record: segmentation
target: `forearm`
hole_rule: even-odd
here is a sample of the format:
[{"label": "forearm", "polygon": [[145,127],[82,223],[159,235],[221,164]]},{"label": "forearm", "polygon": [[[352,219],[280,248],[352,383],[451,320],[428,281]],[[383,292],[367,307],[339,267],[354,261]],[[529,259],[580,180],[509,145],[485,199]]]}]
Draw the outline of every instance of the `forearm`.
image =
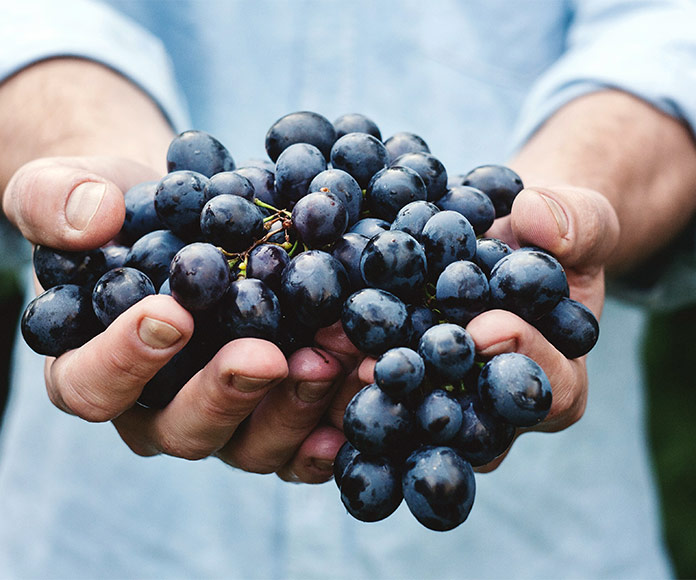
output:
[{"label": "forearm", "polygon": [[617,212],[621,228],[619,243],[606,264],[613,269],[622,269],[642,259],[661,246],[686,225],[696,207],[696,146],[689,130],[677,121],[638,99],[617,91],[606,91],[591,94],[573,101],[560,110],[537,131],[510,163],[522,176],[527,185],[552,185],[567,184],[597,190],[607,197]]},{"label": "forearm", "polygon": [[0,85],[0,192],[4,189],[13,173],[23,164],[34,159],[51,156],[90,155],[111,155],[133,159],[163,172],[166,148],[172,136],[172,131],[164,116],[155,103],[141,90],[125,78],[105,67],[86,60],[62,58],[40,62],[20,72]]}]

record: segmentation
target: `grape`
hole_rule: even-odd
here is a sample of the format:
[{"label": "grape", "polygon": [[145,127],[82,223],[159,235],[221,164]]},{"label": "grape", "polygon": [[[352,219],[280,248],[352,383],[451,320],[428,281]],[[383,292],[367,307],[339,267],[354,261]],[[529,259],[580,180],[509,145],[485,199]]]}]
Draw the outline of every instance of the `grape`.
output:
[{"label": "grape", "polygon": [[168,173],[180,170],[187,170],[194,171],[209,177],[219,172],[235,170],[235,165],[233,159],[225,147],[215,138],[205,132],[196,130],[189,130],[180,134],[171,141],[166,157]]},{"label": "grape", "polygon": [[425,376],[425,365],[419,354],[410,348],[404,347],[397,347],[387,351],[377,359],[374,369],[374,378],[377,385],[387,394],[396,400],[402,400],[410,393],[419,388]]},{"label": "grape", "polygon": [[316,175],[309,185],[309,192],[321,191],[325,189],[337,196],[343,203],[348,214],[348,223],[353,224],[359,220],[363,198],[362,191],[356,180],[348,173],[339,169],[327,169]]},{"label": "grape", "polygon": [[342,478],[346,468],[353,459],[359,455],[359,451],[348,441],[345,441],[339,450],[334,460],[333,473],[336,484],[340,489]]},{"label": "grape", "polygon": [[95,313],[104,326],[108,326],[121,314],[129,308],[147,296],[155,294],[155,289],[150,279],[137,269],[126,267],[112,269],[106,273],[97,281],[92,292],[92,305]]},{"label": "grape", "polygon": [[168,229],[185,241],[197,241],[201,238],[200,223],[200,213],[203,207],[208,200],[206,186],[208,179],[202,174],[193,171],[184,170],[171,172],[160,180],[157,186],[154,199],[155,209],[158,216]]},{"label": "grape", "polygon": [[255,195],[254,186],[250,180],[239,172],[233,171],[225,171],[214,175],[206,182],[204,196],[208,200],[218,195],[225,194],[236,195],[253,202]]},{"label": "grape", "polygon": [[246,272],[248,277],[258,279],[262,281],[276,294],[280,291],[282,272],[291,260],[286,250],[275,244],[262,244],[252,249],[248,257],[247,268]]},{"label": "grape", "polygon": [[124,266],[130,248],[119,244],[110,244],[101,248],[105,258],[105,271]]},{"label": "grape", "polygon": [[125,266],[136,268],[146,274],[158,289],[168,277],[170,264],[176,253],[187,244],[169,230],[157,230],[147,234],[134,243],[126,257]]},{"label": "grape", "polygon": [[551,406],[552,396],[550,383],[544,372],[538,364],[528,357],[519,353],[504,353],[495,356],[485,364],[480,373],[478,384],[478,392],[483,404],[493,409],[496,414],[513,425],[520,427],[530,427],[544,420]]},{"label": "grape", "polygon": [[33,299],[24,311],[21,322],[21,332],[26,343],[37,353],[48,356],[59,356],[67,351],[81,346],[99,333],[104,327],[95,316],[89,291],[83,287],[72,284],[61,284],[47,290]]},{"label": "grape", "polygon": [[416,410],[416,422],[422,437],[426,443],[435,445],[447,443],[453,439],[461,429],[463,417],[462,407],[455,397],[443,389],[435,389],[426,395]]},{"label": "grape", "polygon": [[466,520],[473,505],[476,485],[472,467],[452,449],[448,447],[425,446],[414,451],[405,462],[402,484],[404,498],[410,510],[419,522],[430,529],[437,531],[451,530]]},{"label": "grape", "polygon": [[248,278],[235,281],[231,283],[228,290],[221,299],[218,306],[219,318],[227,340],[245,337],[261,338],[272,341],[276,339],[281,321],[281,309],[276,295],[260,280]]},{"label": "grape", "polygon": [[493,224],[495,217],[495,209],[491,200],[488,196],[481,191],[473,187],[465,186],[454,186],[449,188],[445,194],[436,202],[437,207],[443,210],[450,210],[459,212],[469,221],[477,235],[485,233]]},{"label": "grape", "polygon": [[430,153],[424,152],[409,152],[399,156],[389,165],[392,167],[406,167],[415,171],[422,179],[426,189],[428,201],[435,202],[444,196],[447,191],[447,172],[445,167],[439,159]]},{"label": "grape", "polygon": [[420,242],[422,238],[422,231],[428,220],[441,210],[437,206],[430,202],[421,200],[408,203],[399,210],[391,224],[390,229],[404,231],[412,236]]},{"label": "grape", "polygon": [[312,250],[302,253],[293,258],[283,272],[281,279],[281,287],[280,298],[284,305],[295,313],[306,325],[317,328],[331,325],[340,318],[342,308],[350,289],[348,275],[340,262],[328,253],[318,250]]},{"label": "grape", "polygon": [[155,208],[154,201],[158,181],[148,181],[135,185],[124,193],[125,217],[119,236],[123,243],[130,245],[147,233],[167,227],[158,216]]},{"label": "grape", "polygon": [[372,214],[390,222],[394,220],[401,208],[411,202],[427,199],[427,192],[423,181],[415,171],[406,167],[390,167],[378,171],[368,183],[365,198],[365,202]]},{"label": "grape", "polygon": [[367,286],[379,288],[386,290],[406,301],[419,295],[426,280],[427,266],[425,254],[419,243],[411,236],[405,232],[397,230],[391,230],[377,234],[368,241],[360,257],[360,269],[363,279]]},{"label": "grape", "polygon": [[95,249],[79,251],[62,251],[38,244],[33,251],[33,266],[38,280],[43,289],[47,289],[59,285],[68,284],[92,286],[96,281],[107,269],[106,258],[102,249]]},{"label": "grape", "polygon": [[344,433],[353,446],[362,453],[373,456],[399,453],[405,449],[410,441],[410,437],[414,427],[413,417],[404,403],[394,400],[374,383],[365,387],[355,395],[345,409],[343,421],[343,427]]},{"label": "grape", "polygon": [[512,170],[504,166],[491,164],[492,165],[483,165],[473,169],[466,174],[461,184],[479,189],[484,193],[489,196],[495,208],[495,217],[501,217],[509,214],[515,197],[523,188],[522,179]]},{"label": "grape", "polygon": [[231,252],[240,252],[248,248],[254,241],[262,236],[264,232],[264,216],[260,209],[250,201],[235,195],[223,194],[214,197],[208,201],[202,209],[199,219],[201,231],[204,239],[212,244],[220,246]]},{"label": "grape", "polygon": [[565,273],[559,262],[548,253],[536,250],[529,249],[514,251],[497,262],[490,275],[490,289],[492,305],[515,313],[527,321],[533,321],[551,311],[561,298],[568,295],[568,285]]},{"label": "grape", "polygon": [[390,229],[390,222],[383,219],[371,217],[367,217],[360,220],[353,225],[349,230],[350,233],[358,233],[368,238],[368,239],[379,233]]},{"label": "grape", "polygon": [[230,271],[226,259],[220,250],[210,243],[197,242],[185,246],[179,250],[172,260],[169,271],[170,294],[183,306],[190,311],[206,310],[216,304],[227,290],[230,283]]},{"label": "grape", "polygon": [[438,379],[448,382],[460,382],[473,365],[475,350],[473,340],[465,329],[458,325],[450,323],[442,323],[434,326],[425,331],[419,343],[418,351],[425,363],[428,374],[432,379]]},{"label": "grape", "polygon": [[319,149],[309,143],[296,143],[288,147],[281,153],[276,162],[275,179],[275,189],[277,194],[291,206],[308,193],[310,183],[315,177],[326,169],[326,160]]},{"label": "grape", "polygon": [[450,263],[460,260],[471,260],[475,257],[476,249],[476,236],[472,227],[466,218],[457,212],[446,210],[433,215],[426,223],[422,232],[422,243],[427,257],[429,274],[432,280],[436,280],[442,272]]},{"label": "grape", "polygon": [[502,258],[514,251],[504,242],[496,238],[478,238],[477,243],[476,254],[474,260],[475,262],[487,276],[490,276],[491,271],[497,262]]},{"label": "grape", "polygon": [[336,141],[331,149],[330,160],[333,167],[345,171],[355,178],[361,188],[366,188],[371,178],[379,171],[387,167],[388,163],[388,153],[381,141],[368,133],[348,133]]},{"label": "grape", "polygon": [[363,251],[369,240],[366,236],[356,233],[348,232],[336,241],[330,253],[340,261],[346,270],[348,275],[352,291],[355,291],[365,286],[360,269],[360,258]]},{"label": "grape", "polygon": [[552,310],[533,322],[534,326],[544,335],[546,339],[562,353],[566,358],[573,359],[585,355],[595,346],[599,336],[599,324],[593,313],[583,304],[567,297],[563,297]]},{"label": "grape", "polygon": [[137,401],[142,406],[154,409],[161,409],[167,406],[186,383],[200,370],[202,362],[199,357],[194,345],[189,343],[180,351],[173,356],[145,385]]},{"label": "grape", "polygon": [[310,248],[321,248],[335,242],[344,234],[348,224],[348,215],[345,207],[338,196],[328,191],[316,191],[301,198],[293,208],[291,217],[293,225],[303,242]]},{"label": "grape", "polygon": [[336,132],[332,123],[325,117],[314,112],[302,111],[286,115],[274,122],[267,132],[265,140],[265,148],[270,158],[275,162],[286,148],[295,143],[306,143],[315,146],[322,154],[327,161],[329,161],[331,148],[336,139]]},{"label": "grape", "polygon": [[418,152],[430,153],[430,149],[424,139],[417,135],[409,132],[397,132],[383,142],[387,151],[390,163],[405,153]]},{"label": "grape", "polygon": [[483,272],[475,263],[470,261],[461,260],[449,264],[439,276],[436,285],[436,300],[441,311],[447,319],[461,325],[466,325],[473,318],[487,309],[489,305],[489,285],[488,280]]},{"label": "grape", "polygon": [[342,115],[333,122],[334,127],[336,131],[336,138],[339,138],[346,134],[354,132],[361,132],[370,134],[381,141],[381,133],[377,125],[370,119],[364,115],[357,113],[351,113]]},{"label": "grape", "polygon": [[413,348],[417,349],[420,340],[425,331],[439,323],[438,315],[425,305],[408,305],[409,336],[408,345]]},{"label": "grape", "polygon": [[254,197],[259,200],[274,207],[282,207],[282,201],[275,190],[275,166],[273,166],[273,171],[264,168],[254,167],[241,167],[233,172],[244,177],[251,183],[254,189]]},{"label": "grape", "polygon": [[400,504],[403,498],[399,472],[390,460],[382,457],[374,457],[368,458],[360,454],[354,458],[347,466],[342,475],[340,488],[342,501],[348,512],[358,520],[366,522],[376,522],[384,519],[393,513]]}]

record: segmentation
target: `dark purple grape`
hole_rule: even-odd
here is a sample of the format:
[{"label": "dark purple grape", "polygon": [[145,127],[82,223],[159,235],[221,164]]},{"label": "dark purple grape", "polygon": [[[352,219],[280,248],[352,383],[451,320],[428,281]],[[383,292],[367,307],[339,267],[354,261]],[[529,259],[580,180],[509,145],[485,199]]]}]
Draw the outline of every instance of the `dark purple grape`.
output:
[{"label": "dark purple grape", "polygon": [[528,321],[534,321],[552,310],[562,297],[567,296],[569,292],[567,279],[562,266],[552,255],[543,251],[525,249],[515,251],[499,260],[491,272],[490,281],[491,302],[492,306],[510,311]]},{"label": "dark purple grape", "polygon": [[493,224],[495,217],[495,209],[491,200],[488,196],[481,191],[475,188],[467,186],[454,186],[447,189],[447,191],[436,203],[437,207],[443,210],[450,210],[459,212],[470,222],[476,234],[481,235],[487,231]]},{"label": "dark purple grape", "polygon": [[400,456],[410,443],[414,425],[412,414],[404,403],[394,400],[374,383],[360,390],[351,400],[345,410],[343,420],[343,430],[346,437],[354,447],[364,454],[371,456]]},{"label": "dark purple grape", "polygon": [[391,230],[377,234],[369,240],[362,253],[360,260],[360,269],[363,279],[367,286],[386,290],[406,301],[417,298],[423,291],[427,273],[427,266],[425,254],[421,245],[410,235],[403,231]]},{"label": "dark purple grape", "polygon": [[309,192],[321,191],[325,189],[337,196],[342,202],[346,208],[348,215],[348,223],[353,224],[359,220],[363,199],[362,191],[356,180],[348,173],[339,169],[328,169],[318,174],[312,181],[309,186]]},{"label": "dark purple grape", "polygon": [[234,173],[238,174],[248,179],[254,188],[254,197],[265,203],[277,208],[281,208],[283,204],[282,200],[275,190],[275,166],[273,166],[273,171],[267,169],[256,167],[244,167],[237,169]]},{"label": "dark purple grape", "polygon": [[344,471],[341,481],[341,500],[349,513],[355,518],[364,522],[375,522],[385,519],[397,509],[403,499],[400,473],[391,461],[382,457],[375,457],[369,458],[359,454],[349,463]]},{"label": "dark purple grape", "polygon": [[421,439],[427,444],[436,445],[445,444],[452,440],[462,427],[462,408],[455,396],[442,389],[435,389],[425,396],[415,412],[416,422]]},{"label": "dark purple grape", "polygon": [[515,197],[523,188],[522,179],[511,169],[505,166],[492,164],[490,165],[483,165],[473,169],[465,175],[462,185],[470,186],[478,189],[489,196],[495,208],[495,217],[501,217],[509,214]]},{"label": "dark purple grape", "polygon": [[173,172],[181,170],[195,171],[208,177],[221,172],[235,170],[235,163],[229,152],[216,138],[205,132],[197,130],[189,130],[180,134],[171,141],[166,155],[168,172]]},{"label": "dark purple grape", "polygon": [[149,278],[139,270],[128,267],[123,267],[111,270],[104,274],[97,282],[92,291],[92,305],[95,313],[104,326],[108,326],[122,313],[145,297],[156,293],[155,288]]},{"label": "dark purple grape", "polygon": [[275,186],[276,194],[290,206],[309,193],[309,185],[315,177],[326,169],[326,161],[319,149],[309,143],[296,143],[288,147],[281,153],[276,162],[275,177]]},{"label": "dark purple grape", "polygon": [[148,232],[167,228],[157,214],[154,203],[158,180],[139,183],[127,190],[124,195],[125,208],[126,212],[123,225],[119,234],[119,240],[125,244],[130,245]]},{"label": "dark purple grape", "polygon": [[581,303],[564,296],[551,311],[532,323],[558,351],[570,359],[581,357],[588,353],[595,345],[599,336],[599,323],[591,310]]},{"label": "dark purple grape", "polygon": [[205,187],[209,179],[202,174],[189,170],[169,173],[159,181],[156,191],[154,201],[156,211],[158,216],[168,229],[185,241],[197,241],[201,238],[200,223],[200,213],[209,198]]},{"label": "dark purple grape", "polygon": [[314,339],[317,329],[306,325],[292,312],[285,311],[282,315],[281,322],[275,342],[280,348],[287,358],[300,348],[315,346]]},{"label": "dark purple grape", "polygon": [[390,229],[405,231],[420,242],[423,228],[429,219],[441,210],[436,205],[430,202],[422,200],[418,200],[407,204],[399,210],[391,224]]},{"label": "dark purple grape", "polygon": [[482,403],[508,422],[518,427],[529,427],[537,424],[543,420],[549,412],[552,401],[551,385],[545,373],[537,363],[527,356],[515,352],[496,355],[482,367],[478,383],[478,392]]},{"label": "dark purple grape", "polygon": [[455,528],[466,520],[473,506],[476,484],[473,470],[470,464],[460,457],[458,453],[449,447],[439,447],[425,446],[414,451],[405,462],[402,484],[404,498],[411,512],[422,525],[436,531],[447,531]]},{"label": "dark purple grape", "polygon": [[225,171],[214,175],[209,179],[205,186],[205,198],[210,199],[218,195],[225,194],[236,195],[253,202],[255,195],[254,185],[248,178],[236,171]]},{"label": "dark purple grape", "polygon": [[281,289],[280,296],[284,309],[289,309],[307,326],[318,328],[331,325],[340,318],[342,307],[350,290],[350,284],[344,267],[337,259],[325,252],[318,250],[310,250],[299,254],[293,258],[283,272],[281,279]]},{"label": "dark purple grape", "polygon": [[54,249],[47,246],[37,245],[33,252],[33,266],[38,280],[44,290],[59,285],[72,284],[91,287],[107,269],[106,258],[101,248],[78,251],[66,251]]},{"label": "dark purple grape", "polygon": [[280,290],[282,272],[289,263],[290,258],[286,250],[280,246],[275,244],[262,244],[252,249],[248,256],[246,273],[248,277],[258,279],[264,282],[274,293],[278,294]]},{"label": "dark purple grape", "polygon": [[315,191],[304,196],[294,205],[291,216],[293,226],[303,243],[310,248],[320,249],[335,242],[345,233],[348,223],[348,215],[344,205],[338,196],[328,191]]},{"label": "dark purple grape", "polygon": [[430,153],[430,150],[426,142],[418,135],[408,132],[398,132],[393,135],[384,141],[385,148],[387,149],[390,163],[402,155],[407,153],[418,152]]},{"label": "dark purple grape", "polygon": [[457,383],[462,380],[474,364],[475,346],[473,340],[467,331],[459,325],[448,323],[442,323],[429,328],[422,336],[418,347],[418,351],[425,363],[428,377],[433,380]]},{"label": "dark purple grape", "polygon": [[349,232],[352,233],[356,233],[367,237],[368,239],[379,233],[390,229],[390,222],[379,218],[369,217],[361,219],[350,227]]},{"label": "dark purple grape", "polygon": [[201,360],[196,346],[190,341],[164,365],[145,385],[137,401],[142,406],[154,409],[161,409],[167,406],[181,389],[204,365],[206,361]]},{"label": "dark purple grape", "polygon": [[361,188],[366,188],[372,177],[379,171],[388,166],[388,153],[381,141],[369,134],[356,132],[347,134],[336,140],[331,150],[330,158],[332,167],[343,170],[353,176]]},{"label": "dark purple grape", "polygon": [[413,170],[420,176],[424,183],[427,193],[427,200],[433,202],[439,200],[447,191],[447,172],[443,163],[436,157],[430,153],[422,152],[410,152],[401,155],[389,164],[392,167],[407,167]]},{"label": "dark purple grape", "polygon": [[412,348],[417,349],[421,338],[426,330],[439,323],[439,318],[437,314],[427,306],[421,305],[408,305],[409,335],[408,345]]},{"label": "dark purple grape", "polygon": [[240,169],[257,168],[267,170],[274,173],[275,164],[273,161],[267,158],[252,157],[244,160],[244,161],[238,164],[236,171]]},{"label": "dark purple grape", "polygon": [[259,208],[251,202],[241,197],[234,195],[224,194],[213,197],[205,204],[200,215],[200,229],[205,240],[224,249],[229,252],[241,252],[247,250],[256,240],[262,238],[265,232],[263,218],[263,214]]},{"label": "dark purple grape", "polygon": [[393,294],[383,290],[372,288],[365,288],[354,293],[346,300],[341,317],[343,328],[350,341],[361,351],[374,356],[378,356],[393,347],[407,344],[409,337],[408,312],[405,304]]},{"label": "dark purple grape", "polygon": [[474,317],[488,309],[490,292],[488,280],[485,275],[475,263],[470,261],[461,260],[452,263],[447,266],[438,278],[436,285],[436,298],[438,306],[445,318],[454,323],[464,326]]},{"label": "dark purple grape", "polygon": [[476,255],[474,259],[475,262],[487,276],[490,276],[491,271],[498,261],[513,251],[505,242],[496,238],[479,238],[477,241]]},{"label": "dark purple grape", "polygon": [[412,392],[419,388],[425,376],[425,365],[419,354],[410,348],[404,347],[396,347],[387,351],[377,359],[374,369],[374,379],[377,385],[387,394],[395,400],[403,400]]},{"label": "dark purple grape", "polygon": [[126,259],[125,266],[136,268],[146,274],[158,289],[168,277],[170,264],[175,254],[187,244],[169,230],[158,230],[145,235],[135,242],[129,251]]},{"label": "dark purple grape", "polygon": [[292,144],[303,143],[311,144],[319,150],[327,161],[329,160],[331,148],[336,139],[336,133],[333,124],[322,115],[308,111],[300,111],[288,114],[275,121],[267,132],[265,140],[265,148],[269,157],[276,162],[283,151]]},{"label": "dark purple grape", "polygon": [[349,232],[340,237],[332,247],[331,254],[341,262],[346,270],[349,278],[352,291],[355,291],[364,287],[365,285],[360,269],[360,258],[363,251],[369,240],[366,236],[356,233]]},{"label": "dark purple grape", "polygon": [[342,478],[346,468],[353,459],[359,455],[359,451],[348,441],[346,440],[338,451],[334,461],[333,472],[335,482],[340,490]]},{"label": "dark purple grape", "polygon": [[342,115],[336,119],[333,123],[336,133],[337,139],[346,134],[356,132],[368,133],[381,141],[381,133],[376,123],[364,115],[359,113],[350,113]]},{"label": "dark purple grape", "polygon": [[211,244],[202,242],[197,242],[184,246],[174,257],[170,265],[169,276],[171,295],[185,308],[190,311],[199,311],[208,309],[218,302],[230,284],[230,271],[227,260],[220,250]]},{"label": "dark purple grape", "polygon": [[82,346],[104,329],[94,313],[89,289],[72,284],[61,284],[48,289],[33,299],[26,308],[21,319],[21,331],[26,344],[38,354],[57,357],[69,350]]},{"label": "dark purple grape", "polygon": [[462,411],[462,420],[461,427],[449,445],[456,449],[474,467],[482,466],[492,461],[506,451],[513,442],[516,431],[514,426],[485,410],[477,395],[466,395],[461,396],[459,400]]},{"label": "dark purple grape", "polygon": [[466,218],[457,212],[447,210],[439,212],[429,219],[423,228],[421,240],[425,251],[428,265],[428,272],[431,279],[435,281],[446,267],[451,263],[460,260],[473,260],[476,252],[476,236],[474,230]]},{"label": "dark purple grape", "polygon": [[401,209],[409,203],[421,200],[426,200],[427,194],[424,183],[418,174],[410,168],[397,166],[385,168],[377,172],[368,183],[365,196],[365,203],[373,216],[381,218],[390,222],[394,220]]},{"label": "dark purple grape", "polygon": [[244,337],[253,337],[272,341],[276,340],[281,322],[281,309],[276,295],[260,280],[248,278],[237,280],[232,282],[216,308],[219,314],[219,319],[224,330],[224,335],[227,340],[231,340]]},{"label": "dark purple grape", "polygon": [[125,263],[130,247],[117,244],[109,244],[101,248],[104,255],[106,264],[105,265],[106,271],[116,268],[125,266]]}]

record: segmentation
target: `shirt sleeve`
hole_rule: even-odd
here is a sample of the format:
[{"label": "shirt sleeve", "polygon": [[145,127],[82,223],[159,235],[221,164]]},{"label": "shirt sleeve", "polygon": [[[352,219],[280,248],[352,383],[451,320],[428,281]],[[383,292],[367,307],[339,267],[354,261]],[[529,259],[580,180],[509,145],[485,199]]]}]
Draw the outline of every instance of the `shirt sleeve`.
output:
[{"label": "shirt sleeve", "polygon": [[518,146],[525,142],[540,125],[559,108],[573,99],[588,93],[606,88],[616,88],[632,94],[652,104],[661,110],[687,123],[692,132],[696,132],[696,34],[693,27],[696,22],[696,3],[691,0],[577,0],[572,3],[567,25],[566,48],[561,56],[535,83],[524,104],[515,135],[515,142]]},{"label": "shirt sleeve", "polygon": [[61,57],[77,57],[96,61],[118,72],[145,91],[157,104],[174,128],[186,127],[188,123],[182,97],[175,82],[172,65],[161,42],[138,25],[105,4],[86,0],[29,0],[25,2],[5,3],[0,20],[0,82],[30,65],[48,58]]}]

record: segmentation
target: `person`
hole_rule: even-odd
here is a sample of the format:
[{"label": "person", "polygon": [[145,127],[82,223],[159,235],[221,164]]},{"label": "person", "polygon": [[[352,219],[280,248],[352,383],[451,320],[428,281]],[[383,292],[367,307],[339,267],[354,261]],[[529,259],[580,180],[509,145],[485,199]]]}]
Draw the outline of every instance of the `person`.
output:
[{"label": "person", "polygon": [[230,343],[191,381],[165,410],[155,413],[132,406],[143,383],[187,341],[193,329],[191,317],[164,295],[138,303],[91,343],[45,363],[46,394],[41,386],[39,357],[20,347],[0,453],[0,571],[12,577],[237,577],[242,578],[667,577],[672,573],[663,547],[643,424],[643,403],[637,346],[645,316],[639,309],[604,296],[604,269],[624,270],[663,245],[688,221],[696,205],[695,86],[696,42],[689,27],[696,13],[692,3],[591,0],[568,3],[504,2],[371,3],[367,2],[86,2],[74,0],[66,3],[32,2],[6,8],[1,30],[0,165],[4,212],[30,242],[71,249],[99,246],[116,235],[123,219],[122,192],[130,185],[162,174],[167,144],[177,130],[192,127],[213,132],[238,157],[258,156],[266,128],[283,113],[307,108],[334,117],[356,109],[375,119],[386,135],[405,129],[422,135],[452,173],[483,163],[507,160],[529,186],[518,198],[510,218],[498,221],[490,234],[552,250],[567,270],[572,295],[603,316],[600,343],[587,359],[568,361],[522,320],[501,311],[485,312],[467,326],[482,356],[516,349],[540,362],[555,390],[552,412],[538,431],[521,436],[495,471],[477,477],[477,497],[469,520],[452,532],[436,534],[420,527],[403,505],[386,521],[369,525],[348,518],[333,485],[289,485],[281,479],[317,483],[329,479],[333,457],[342,440],[339,415],[351,395],[370,378],[370,368],[335,326],[316,336],[325,352],[303,351],[286,361],[272,345],[251,339]]}]

